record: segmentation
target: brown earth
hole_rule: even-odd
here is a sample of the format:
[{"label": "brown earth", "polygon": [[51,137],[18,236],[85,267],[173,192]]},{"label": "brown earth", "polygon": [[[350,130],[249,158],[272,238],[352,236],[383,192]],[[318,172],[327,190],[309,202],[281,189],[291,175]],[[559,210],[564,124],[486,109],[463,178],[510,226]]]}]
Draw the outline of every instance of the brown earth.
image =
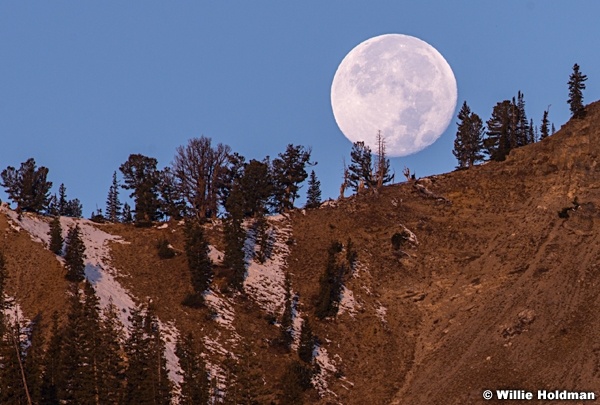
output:
[{"label": "brown earth", "polygon": [[[482,400],[484,389],[568,390],[600,392],[600,301],[597,297],[600,284],[600,102],[588,106],[586,119],[571,121],[546,140],[513,151],[505,162],[495,162],[418,181],[433,194],[446,199],[429,198],[410,182],[386,187],[378,194],[358,195],[316,210],[291,212],[294,241],[287,262],[294,292],[299,293],[301,314],[310,316],[313,329],[336,364],[337,372],[328,378],[330,394],[320,400],[314,391],[306,394],[305,403],[384,404],[460,404],[501,402]],[[190,288],[184,255],[168,260],[159,260],[154,243],[165,236],[177,250],[183,250],[182,228],[173,222],[165,229],[139,229],[123,225],[104,226],[103,230],[120,235],[132,244],[112,244],[113,265],[119,270],[119,280],[141,301],[151,298],[163,323],[173,320],[181,331],[218,339],[227,350],[251,357],[256,378],[263,381],[261,401],[276,400],[285,366],[295,357],[272,344],[280,332],[271,321],[274,315],[265,313],[249,298],[237,295],[230,298],[235,312],[234,331],[217,326],[207,309],[193,310],[180,305]],[[58,261],[24,234],[12,231],[1,217],[0,230],[5,235],[0,245],[8,256],[9,286],[30,318],[39,313],[46,319],[53,310],[63,310],[66,287]],[[359,265],[345,283],[357,302],[355,315],[343,313],[335,319],[320,321],[313,317],[319,279],[324,270],[329,244],[335,240],[345,243],[350,237],[357,249]],[[418,237],[418,245],[406,244],[399,253],[392,248],[391,237],[405,226]],[[221,246],[219,226],[208,231],[213,244]],[[226,355],[210,354],[213,363],[232,364]],[[579,208],[566,211],[568,218],[559,217],[559,211],[574,207],[575,197]],[[237,333],[241,339],[231,343]]]}]

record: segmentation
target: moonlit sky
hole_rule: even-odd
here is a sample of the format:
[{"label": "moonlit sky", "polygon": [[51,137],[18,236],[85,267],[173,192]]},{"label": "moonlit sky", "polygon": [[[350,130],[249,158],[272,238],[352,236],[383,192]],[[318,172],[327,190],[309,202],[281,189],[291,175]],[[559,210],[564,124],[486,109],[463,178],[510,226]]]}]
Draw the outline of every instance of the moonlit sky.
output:
[{"label": "moonlit sky", "polygon": [[[584,95],[586,104],[600,98],[600,29],[598,25],[600,1],[426,1],[412,2],[386,1],[369,2],[345,0],[288,2],[244,1],[118,1],[86,2],[66,1],[30,2],[0,1],[0,169],[23,162],[30,157],[50,169],[49,180],[66,185],[69,198],[77,197],[84,203],[84,216],[104,206],[112,174],[134,152],[157,158],[161,168],[171,163],[177,146],[185,144],[189,138],[205,135],[228,145],[248,159],[277,155],[290,143],[311,146],[324,197],[338,197],[344,157],[348,163],[351,144],[337,128],[330,104],[330,86],[338,65],[352,48],[371,37],[387,33],[410,34],[434,46],[451,65],[458,83],[458,109],[464,100],[486,121],[496,103],[524,91],[527,115],[539,126],[544,108],[551,104],[549,117],[558,129],[569,118],[567,80],[575,61],[589,77]],[[391,159],[399,181],[404,165],[421,176],[452,171],[457,163],[451,152],[456,130],[455,118],[443,136],[429,148],[411,156]]]}]

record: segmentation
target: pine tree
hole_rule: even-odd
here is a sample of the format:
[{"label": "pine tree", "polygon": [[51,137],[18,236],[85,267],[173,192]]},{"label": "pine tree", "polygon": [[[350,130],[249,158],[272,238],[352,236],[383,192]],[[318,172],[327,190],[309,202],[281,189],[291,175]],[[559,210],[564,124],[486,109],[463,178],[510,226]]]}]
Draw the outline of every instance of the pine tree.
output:
[{"label": "pine tree", "polygon": [[101,326],[102,339],[101,350],[101,359],[100,368],[102,371],[103,381],[99,388],[99,397],[102,398],[102,403],[119,405],[122,394],[125,366],[123,358],[123,350],[121,343],[124,339],[123,325],[120,321],[117,307],[114,304],[111,297],[107,306],[103,312],[103,318]]},{"label": "pine tree", "polygon": [[580,68],[578,64],[574,64],[573,68],[573,72],[570,76],[568,83],[569,93],[569,99],[566,101],[570,104],[570,109],[573,118],[582,118],[585,113],[583,102],[583,95],[582,91],[586,88],[585,83],[588,77],[580,72]]},{"label": "pine tree", "polygon": [[66,279],[72,282],[79,282],[84,280],[85,276],[85,245],[80,235],[80,227],[77,225],[70,229],[66,238],[65,259],[65,265],[67,269]]},{"label": "pine tree", "polygon": [[81,292],[76,284],[71,285],[70,311],[63,339],[63,350],[62,370],[64,377],[63,390],[59,390],[60,398],[70,404],[99,404],[101,388],[103,381],[104,371],[101,366],[101,356],[103,349],[102,332],[100,316],[99,300],[90,283],[85,281]]},{"label": "pine tree", "polygon": [[515,144],[514,127],[514,116],[515,109],[513,103],[508,100],[504,100],[496,105],[493,110],[492,116],[487,123],[487,137],[484,141],[484,145],[491,160],[499,161],[503,161]]},{"label": "pine tree", "polygon": [[310,174],[308,182],[307,199],[305,206],[305,208],[309,209],[314,208],[318,208],[321,203],[321,195],[320,182],[317,178],[313,169]]},{"label": "pine tree", "polygon": [[50,239],[49,250],[55,254],[60,255],[62,254],[63,244],[64,241],[62,235],[62,229],[59,216],[55,216],[50,223],[50,228],[49,233]]},{"label": "pine tree", "polygon": [[179,373],[183,379],[180,385],[180,390],[179,405],[186,405],[207,404],[209,399],[209,377],[203,359],[197,351],[195,343],[191,333],[181,338],[177,341],[175,354],[177,355],[181,369]]},{"label": "pine tree", "polygon": [[272,403],[270,392],[265,386],[264,381],[264,372],[261,368],[256,355],[253,351],[253,347],[244,342],[241,352],[238,356],[237,361],[233,360],[226,364],[227,368],[231,373],[233,377],[231,382],[228,388],[224,403],[227,405],[255,405]]},{"label": "pine tree", "polygon": [[258,249],[255,253],[255,258],[259,263],[264,264],[270,256],[271,243],[270,234],[270,227],[263,213],[263,215],[256,216],[254,223],[255,239]]},{"label": "pine tree", "polygon": [[54,194],[48,199],[48,203],[46,211],[46,214],[50,216],[59,216],[60,214],[58,207],[58,200],[56,196],[56,194]]},{"label": "pine tree", "polygon": [[83,208],[81,202],[76,198],[68,201],[67,200],[65,212],[62,214],[65,216],[76,218],[81,218],[82,216],[82,210]]},{"label": "pine tree", "polygon": [[171,383],[168,377],[166,366],[166,360],[164,355],[165,345],[163,341],[157,319],[151,308],[144,307],[131,311],[129,333],[125,348],[128,364],[125,374],[126,386],[123,404],[129,405],[146,404],[169,405],[171,401]]},{"label": "pine tree", "polygon": [[[235,187],[239,195],[227,203],[230,205],[234,202],[241,205],[242,212],[244,217],[253,217],[264,216],[267,211],[267,206],[268,200],[272,197],[274,188],[273,183],[273,174],[270,172],[268,159],[263,161],[259,161],[252,159],[249,163],[245,165],[241,178],[236,182]],[[234,207],[225,206],[227,211],[231,211],[230,208],[237,209]]]},{"label": "pine tree", "polygon": [[185,299],[185,304],[192,307],[202,305],[204,292],[208,290],[213,276],[212,262],[208,255],[209,249],[202,227],[197,220],[190,218],[186,220],[185,229],[185,250],[191,277],[191,283],[194,290],[194,295]]},{"label": "pine tree", "polygon": [[458,115],[459,122],[457,123],[458,127],[454,144],[453,154],[457,158],[458,162],[457,168],[464,168],[472,166],[477,162],[483,159],[483,136],[484,130],[481,118],[476,114],[472,112],[465,100]]},{"label": "pine tree", "polygon": [[59,187],[59,194],[57,203],[57,207],[60,215],[65,215],[67,205],[66,186],[62,182]]},{"label": "pine tree", "polygon": [[516,120],[515,131],[515,143],[514,148],[524,146],[530,143],[530,129],[529,122],[526,115],[525,108],[525,104],[523,92],[519,91],[518,92],[516,104],[513,97],[513,104],[515,108],[514,119]]},{"label": "pine tree", "polygon": [[106,219],[109,221],[114,223],[119,222],[121,215],[121,203],[119,199],[119,183],[118,183],[116,171],[113,174],[112,183],[109,189],[106,204]]},{"label": "pine tree", "polygon": [[537,142],[537,127],[535,127],[533,122],[533,118],[531,118],[530,121],[529,125],[528,144],[534,143]]},{"label": "pine tree", "polygon": [[351,163],[348,167],[348,185],[352,187],[355,192],[359,192],[370,186],[373,183],[371,165],[372,167],[372,153],[370,148],[362,141],[354,142],[351,152]]},{"label": "pine tree", "polygon": [[161,206],[160,209],[168,218],[179,220],[186,214],[186,205],[178,186],[176,177],[170,167],[166,167],[159,173],[160,179],[159,190],[161,198],[160,202]]},{"label": "pine tree", "polygon": [[543,114],[542,123],[540,129],[541,134],[540,139],[544,139],[548,137],[549,135],[549,121],[548,119],[549,109],[546,109]]},{"label": "pine tree", "polygon": [[23,162],[18,170],[10,166],[3,170],[0,176],[2,180],[1,186],[3,186],[10,199],[17,203],[17,210],[38,213],[42,211],[47,207],[49,200],[49,193],[52,186],[52,182],[47,181],[48,168],[44,167],[36,168],[35,159],[31,158]]},{"label": "pine tree", "polygon": [[315,307],[315,313],[318,318],[322,319],[331,316],[337,315],[343,284],[343,276],[346,271],[344,265],[337,264],[336,256],[342,249],[342,244],[334,240],[328,250],[328,258],[325,271],[320,280],[320,286],[319,293]]},{"label": "pine tree", "polygon": [[302,327],[298,349],[298,355],[301,360],[305,363],[309,365],[313,364],[313,356],[316,343],[316,339],[312,331],[308,318],[303,320]]},{"label": "pine tree", "polygon": [[58,313],[54,312],[52,318],[51,337],[43,361],[43,370],[41,386],[41,403],[48,405],[59,405],[58,389],[63,386],[64,375],[62,373],[63,368],[61,362],[63,356],[62,351],[63,334],[59,327],[58,320]]},{"label": "pine tree", "polygon": [[128,224],[133,222],[133,218],[132,214],[131,209],[128,203],[126,202],[123,207],[123,210],[121,218],[121,222]]},{"label": "pine tree", "polygon": [[238,217],[230,215],[225,220],[224,226],[225,248],[223,264],[233,272],[230,281],[230,285],[239,291],[242,291],[244,282],[246,275],[245,244],[246,236],[246,232],[243,226],[242,219]]},{"label": "pine tree", "polygon": [[224,222],[224,229],[225,249],[223,263],[227,267],[233,272],[230,279],[230,285],[239,291],[242,291],[246,272],[245,244],[246,240],[246,232],[243,226],[243,195],[237,184],[232,190],[227,201],[227,206],[228,212]]},{"label": "pine tree", "polygon": [[311,150],[299,145],[295,145],[289,144],[284,153],[280,153],[277,158],[273,160],[272,167],[274,186],[274,198],[278,212],[282,212],[293,208],[295,200],[299,195],[300,184],[305,181],[308,176],[306,169],[306,165],[311,165],[310,160]]},{"label": "pine tree", "polygon": [[134,198],[135,204],[135,222],[136,226],[150,226],[152,222],[156,220],[160,217],[159,208],[158,190],[159,180],[159,172],[157,169],[157,160],[140,154],[131,154],[126,162],[121,165],[119,169],[123,174],[125,184],[122,187],[126,189],[133,190],[130,196]]}]

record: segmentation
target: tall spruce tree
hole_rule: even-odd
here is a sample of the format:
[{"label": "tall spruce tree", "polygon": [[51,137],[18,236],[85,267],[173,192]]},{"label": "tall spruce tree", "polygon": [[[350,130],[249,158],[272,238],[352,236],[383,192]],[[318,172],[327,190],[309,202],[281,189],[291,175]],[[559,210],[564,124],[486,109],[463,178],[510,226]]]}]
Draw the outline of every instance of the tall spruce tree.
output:
[{"label": "tall spruce tree", "polygon": [[57,202],[57,207],[59,211],[59,215],[65,215],[65,213],[67,209],[67,201],[68,203],[66,192],[66,186],[62,182],[59,187],[59,194]]},{"label": "tall spruce tree", "polygon": [[119,184],[117,179],[117,175],[116,170],[113,174],[111,186],[110,185],[106,203],[106,214],[105,216],[108,221],[115,223],[119,222],[121,217],[121,203],[119,199]]},{"label": "tall spruce tree", "polygon": [[549,132],[549,121],[548,119],[549,109],[546,109],[543,114],[542,122],[541,125],[540,130],[541,136],[540,134],[540,139],[544,139],[548,137],[550,135]]},{"label": "tall spruce tree", "polygon": [[519,91],[518,92],[516,104],[513,97],[513,105],[515,106],[514,115],[513,119],[516,121],[514,132],[515,130],[515,139],[514,148],[524,146],[530,143],[530,133],[531,129],[526,115],[525,108],[525,104],[523,92]]},{"label": "tall spruce tree", "polygon": [[122,396],[122,390],[124,379],[125,363],[122,355],[123,351],[121,343],[125,338],[122,324],[119,318],[118,310],[110,297],[108,305],[104,308],[101,326],[101,345],[99,369],[102,370],[102,383],[99,387],[99,398],[102,398],[102,403],[118,405]]},{"label": "tall spruce tree", "polygon": [[43,365],[43,370],[40,395],[42,404],[49,405],[56,405],[60,404],[58,393],[60,387],[62,388],[64,379],[62,363],[63,355],[62,356],[63,333],[59,326],[58,313],[54,312],[52,316],[51,336],[44,356]]},{"label": "tall spruce tree", "polygon": [[270,172],[268,159],[261,161],[252,159],[244,167],[242,176],[236,182],[235,186],[238,193],[225,207],[228,212],[235,208],[230,207],[231,204],[241,204],[242,213],[244,217],[255,217],[264,216],[267,211],[267,204],[270,198],[273,194],[273,174]]},{"label": "tall spruce tree", "polygon": [[282,212],[294,208],[294,203],[299,194],[300,184],[305,181],[308,176],[306,169],[306,165],[313,165],[310,161],[311,150],[299,145],[288,144],[285,153],[280,153],[277,158],[273,160],[272,165],[274,188],[274,198],[278,212]]},{"label": "tall spruce tree", "polygon": [[314,208],[318,208],[321,203],[321,195],[320,182],[317,178],[313,169],[310,174],[308,182],[307,199],[305,206],[305,208],[309,209]]},{"label": "tall spruce tree", "polygon": [[208,255],[209,251],[208,243],[205,238],[203,228],[196,218],[187,218],[185,226],[185,250],[189,269],[191,277],[191,283],[194,290],[193,296],[188,296],[183,303],[189,306],[200,306],[203,302],[203,293],[209,289],[213,276],[212,262]]},{"label": "tall spruce tree", "polygon": [[458,162],[457,168],[467,168],[474,165],[477,162],[483,159],[483,140],[484,128],[481,118],[476,114],[472,112],[465,100],[458,115],[459,122],[457,123],[458,127],[454,144],[453,154],[457,158]]},{"label": "tall spruce tree", "polygon": [[59,216],[55,216],[50,223],[50,227],[49,234],[50,238],[49,249],[52,252],[57,255],[61,255],[63,248],[63,243],[64,241],[62,235],[62,229]]},{"label": "tall spruce tree", "polygon": [[372,173],[372,153],[370,147],[366,145],[363,141],[354,142],[351,152],[351,163],[348,167],[348,184],[355,192],[359,192],[367,188],[373,184]]},{"label": "tall spruce tree", "polygon": [[587,76],[581,73],[579,65],[576,62],[573,67],[573,71],[570,77],[568,82],[569,96],[568,102],[570,106],[570,110],[573,118],[582,118],[585,113],[583,102],[583,91],[586,87],[584,82],[587,80]]},{"label": "tall spruce tree", "polygon": [[496,104],[493,110],[491,118],[487,122],[487,136],[484,140],[484,145],[491,160],[500,161],[504,161],[514,144],[514,126],[512,125],[514,121],[514,113],[515,109],[513,104],[509,100],[505,100]]},{"label": "tall spruce tree", "polygon": [[242,291],[246,273],[246,256],[245,252],[246,232],[243,226],[244,210],[244,198],[241,188],[236,184],[232,189],[228,198],[226,207],[228,211],[224,221],[224,230],[225,248],[223,264],[231,270],[231,275],[229,284],[238,291]]},{"label": "tall spruce tree", "polygon": [[207,404],[210,396],[209,383],[209,376],[204,362],[201,356],[197,350],[193,335],[190,333],[177,341],[175,354],[177,355],[181,369],[179,373],[183,380],[180,384],[180,388],[179,405],[188,405]]},{"label": "tall spruce tree", "polygon": [[34,158],[30,158],[25,162],[23,162],[18,170],[10,166],[3,170],[0,176],[2,180],[2,185],[11,200],[17,204],[17,210],[31,212],[41,212],[46,209],[49,202],[49,196],[52,183],[46,180],[48,172],[46,167],[37,168]]},{"label": "tall spruce tree", "polygon": [[64,347],[65,348],[63,365],[65,369],[65,388],[63,400],[75,404],[101,404],[101,388],[103,384],[105,371],[102,366],[103,340],[99,300],[91,284],[85,280],[82,292],[76,285],[72,285],[71,309],[65,330]]},{"label": "tall spruce tree", "polygon": [[136,226],[149,226],[160,217],[159,207],[160,205],[158,196],[159,176],[156,159],[139,154],[131,154],[126,162],[121,165],[119,169],[122,173],[124,178],[124,189],[132,190],[130,197],[134,198],[135,204],[135,222]]},{"label": "tall spruce tree", "polygon": [[85,244],[81,238],[79,224],[69,230],[66,240],[65,255],[64,257],[65,261],[65,266],[67,270],[66,279],[72,282],[79,282],[84,280],[85,276]]},{"label": "tall spruce tree", "polygon": [[132,310],[130,317],[129,336],[125,345],[125,350],[128,361],[127,369],[125,373],[126,386],[123,400],[123,404],[129,405],[146,404],[169,405],[171,401],[171,383],[168,377],[164,353],[165,345],[162,338],[157,318],[151,308],[144,306],[138,309]]}]

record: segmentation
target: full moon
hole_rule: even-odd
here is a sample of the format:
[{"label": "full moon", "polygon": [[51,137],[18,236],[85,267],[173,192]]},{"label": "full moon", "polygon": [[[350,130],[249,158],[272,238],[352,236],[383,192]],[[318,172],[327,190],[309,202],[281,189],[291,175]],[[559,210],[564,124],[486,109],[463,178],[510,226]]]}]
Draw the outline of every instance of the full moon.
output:
[{"label": "full moon", "polygon": [[430,45],[415,37],[398,34],[386,34],[366,40],[350,51],[342,61],[335,74],[331,90],[331,103],[335,119],[341,131],[351,142],[364,141],[373,151],[377,152],[377,132],[381,131],[388,156],[404,156],[421,151],[436,141],[447,128],[454,114],[457,100],[457,83],[451,68],[442,55]]}]

